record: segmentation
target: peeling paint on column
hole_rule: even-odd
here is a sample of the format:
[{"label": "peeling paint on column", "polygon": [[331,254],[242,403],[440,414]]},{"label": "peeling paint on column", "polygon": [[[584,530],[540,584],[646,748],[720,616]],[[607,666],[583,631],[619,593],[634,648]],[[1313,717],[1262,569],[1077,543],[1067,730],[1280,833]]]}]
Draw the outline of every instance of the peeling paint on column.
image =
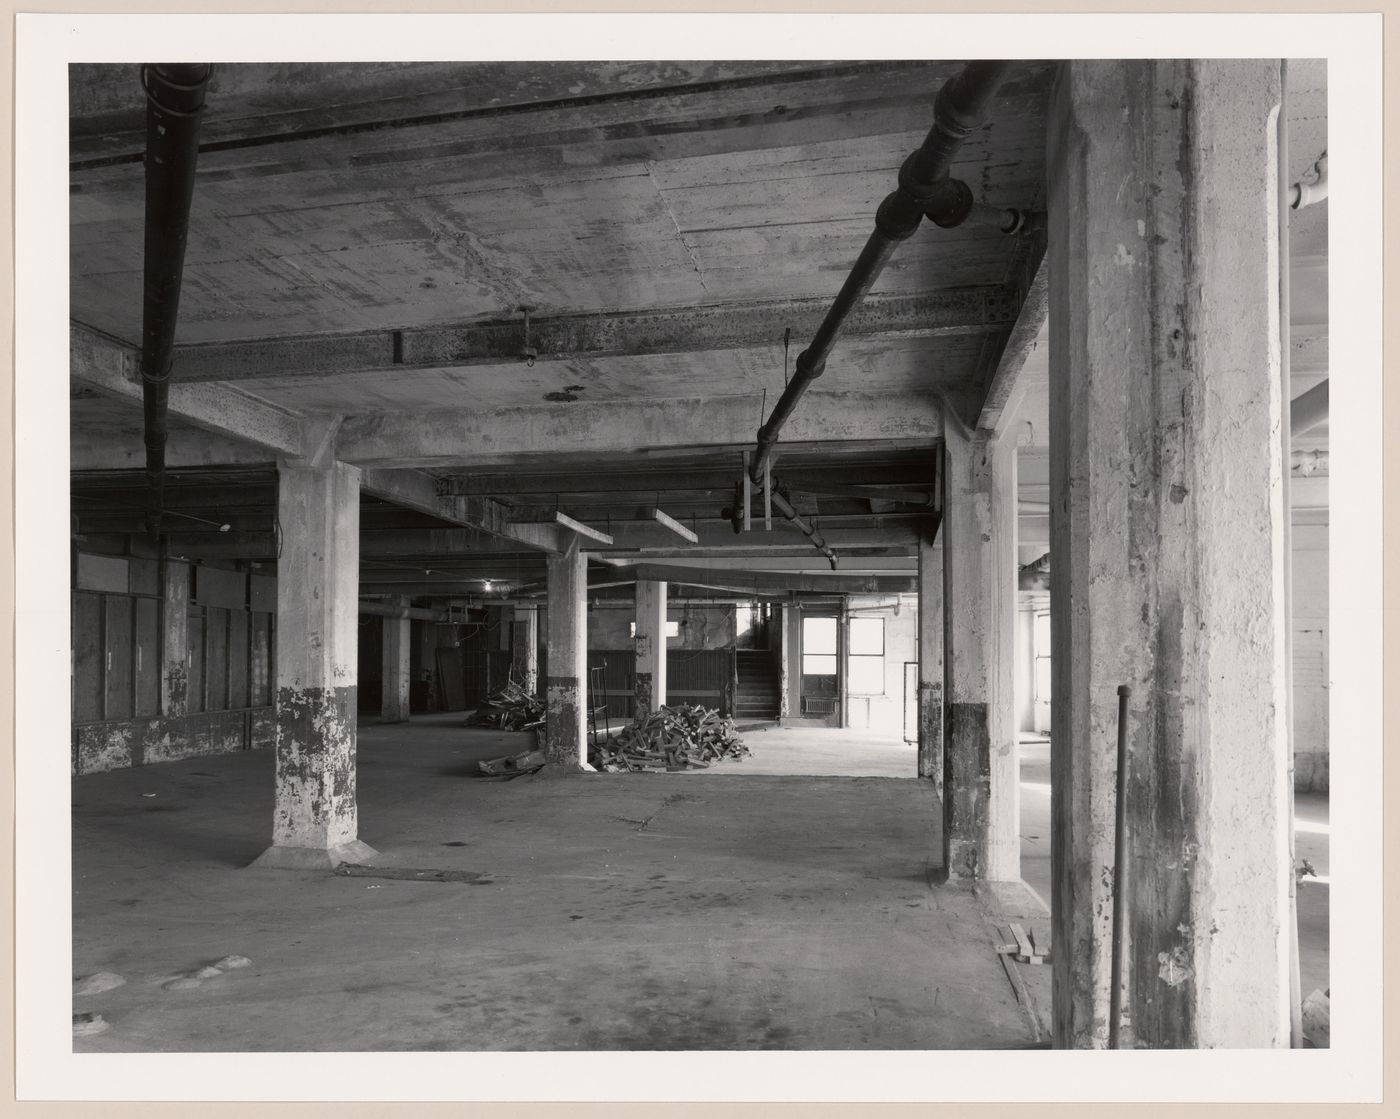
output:
[{"label": "peeling paint on column", "polygon": [[944,787],[944,752],[943,685],[941,680],[919,682],[919,726],[918,730],[919,766],[919,775],[932,781],[936,797],[942,798]]},{"label": "peeling paint on column", "polygon": [[275,846],[330,848],[357,839],[356,784],[356,686],[328,688],[280,687],[276,699],[276,804],[273,833]]},{"label": "peeling paint on column", "polygon": [[581,699],[580,680],[576,677],[549,675],[546,682],[545,754],[550,763],[578,767],[582,744],[578,740],[578,727],[580,723]]},{"label": "peeling paint on column", "polygon": [[653,673],[637,671],[635,675],[635,683],[634,714],[637,719],[644,719],[655,711],[653,704]]},{"label": "peeling paint on column", "polygon": [[168,664],[165,675],[165,714],[170,715],[181,715],[187,710],[188,678],[185,663]]},{"label": "peeling paint on column", "polygon": [[977,878],[982,876],[986,861],[984,852],[987,802],[989,794],[991,754],[987,704],[954,702],[947,705],[947,745],[944,766],[944,826],[949,875],[953,877]]}]

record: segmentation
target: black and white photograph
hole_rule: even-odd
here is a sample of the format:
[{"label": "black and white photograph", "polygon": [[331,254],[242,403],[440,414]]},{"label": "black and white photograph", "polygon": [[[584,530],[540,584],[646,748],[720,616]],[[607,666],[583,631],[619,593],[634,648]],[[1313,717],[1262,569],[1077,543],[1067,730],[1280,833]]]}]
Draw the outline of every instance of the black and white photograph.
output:
[{"label": "black and white photograph", "polygon": [[[920,17],[694,17],[444,17],[411,48],[413,17],[33,17],[17,34],[18,899],[22,1078],[39,1098],[810,1099],[1380,1099],[1379,50],[1364,47],[1380,18],[1103,20],[1101,44],[1046,16],[1034,28]],[[348,1079],[285,1091],[239,1070],[275,1055],[342,1055]],[[441,1058],[442,1087],[368,1079],[407,1053]]]}]

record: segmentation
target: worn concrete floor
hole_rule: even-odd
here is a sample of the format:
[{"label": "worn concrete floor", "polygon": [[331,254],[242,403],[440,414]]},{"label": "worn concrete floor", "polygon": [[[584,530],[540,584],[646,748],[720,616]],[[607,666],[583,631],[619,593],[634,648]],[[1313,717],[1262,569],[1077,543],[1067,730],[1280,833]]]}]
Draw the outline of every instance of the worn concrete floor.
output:
[{"label": "worn concrete floor", "polygon": [[917,748],[896,735],[883,735],[868,731],[805,727],[782,727],[772,723],[744,723],[743,737],[754,753],[738,762],[713,770],[697,770],[697,774],[737,772],[778,776],[786,775],[909,778],[917,777]]},{"label": "worn concrete floor", "polygon": [[[921,781],[725,773],[541,776],[496,782],[475,776],[475,761],[522,748],[522,737],[465,729],[446,718],[433,725],[361,727],[359,776],[361,837],[381,852],[380,866],[482,873],[480,881],[418,881],[243,869],[266,845],[272,810],[272,756],[254,751],[74,779],[74,976],[110,969],[128,983],[73,1005],[104,1014],[109,1030],[73,1041],[78,1051],[774,1049],[900,1049],[1028,1047],[1034,1034],[993,949],[996,939],[981,904],[965,888],[932,886],[937,862],[938,807]],[[184,990],[165,990],[160,982],[230,953],[246,954],[254,963]]]},{"label": "worn concrete floor", "polygon": [[[771,725],[761,732],[747,734],[756,756],[744,760],[741,768],[744,773],[900,776],[914,776],[916,764],[915,748],[896,737],[875,737],[866,732],[818,728],[778,728]],[[1304,793],[1295,795],[1295,841],[1297,858],[1307,860],[1316,874],[1303,879],[1297,891],[1301,984],[1303,994],[1329,987],[1329,903],[1330,899],[1329,800],[1326,794]],[[1022,878],[1043,905],[1009,906],[1013,913],[1038,920],[1050,902],[1050,745],[1044,736],[1023,736],[1020,746]]]}]

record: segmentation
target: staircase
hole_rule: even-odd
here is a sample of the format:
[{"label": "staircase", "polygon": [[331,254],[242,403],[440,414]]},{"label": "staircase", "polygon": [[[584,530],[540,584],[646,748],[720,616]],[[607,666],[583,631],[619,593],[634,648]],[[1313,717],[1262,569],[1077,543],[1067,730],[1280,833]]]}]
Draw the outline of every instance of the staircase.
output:
[{"label": "staircase", "polygon": [[770,653],[765,650],[750,650],[740,649],[736,651],[737,665],[737,690],[735,702],[735,720],[768,719],[777,719],[779,714],[779,691],[777,671]]}]

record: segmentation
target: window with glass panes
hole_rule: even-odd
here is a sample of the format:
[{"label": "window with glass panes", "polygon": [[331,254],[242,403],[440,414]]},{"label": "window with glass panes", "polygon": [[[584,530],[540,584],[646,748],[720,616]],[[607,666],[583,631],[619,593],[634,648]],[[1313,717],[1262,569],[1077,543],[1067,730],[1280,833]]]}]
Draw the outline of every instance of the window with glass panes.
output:
[{"label": "window with glass panes", "polygon": [[884,618],[851,617],[849,626],[848,687],[851,694],[866,695],[884,695],[885,689]]}]

